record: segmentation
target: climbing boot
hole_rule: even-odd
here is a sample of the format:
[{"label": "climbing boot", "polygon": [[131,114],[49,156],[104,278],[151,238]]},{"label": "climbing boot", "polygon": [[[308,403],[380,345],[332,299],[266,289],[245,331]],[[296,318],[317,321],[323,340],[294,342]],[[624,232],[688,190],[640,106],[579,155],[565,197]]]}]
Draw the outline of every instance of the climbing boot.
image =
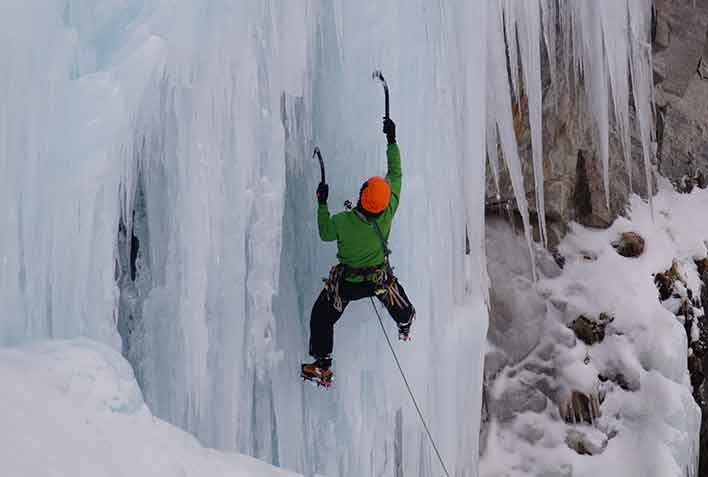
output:
[{"label": "climbing boot", "polygon": [[318,386],[329,387],[333,384],[333,373],[331,369],[331,358],[317,358],[313,363],[303,363],[301,369],[301,377],[306,380],[315,382]]},{"label": "climbing boot", "polygon": [[413,314],[410,319],[407,323],[399,323],[398,326],[399,336],[399,340],[408,342],[412,340],[412,335],[410,334],[413,321],[415,318],[415,314]]}]

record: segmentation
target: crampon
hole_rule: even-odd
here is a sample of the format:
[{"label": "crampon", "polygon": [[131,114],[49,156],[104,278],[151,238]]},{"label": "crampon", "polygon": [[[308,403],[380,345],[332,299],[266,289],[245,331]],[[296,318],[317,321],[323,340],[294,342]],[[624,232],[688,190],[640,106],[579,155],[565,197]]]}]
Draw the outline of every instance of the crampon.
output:
[{"label": "crampon", "polygon": [[301,377],[305,380],[310,381],[320,386],[327,388],[331,387],[333,383],[333,373],[330,368],[321,367],[317,366],[317,363],[312,363],[310,364],[302,364],[301,371]]}]

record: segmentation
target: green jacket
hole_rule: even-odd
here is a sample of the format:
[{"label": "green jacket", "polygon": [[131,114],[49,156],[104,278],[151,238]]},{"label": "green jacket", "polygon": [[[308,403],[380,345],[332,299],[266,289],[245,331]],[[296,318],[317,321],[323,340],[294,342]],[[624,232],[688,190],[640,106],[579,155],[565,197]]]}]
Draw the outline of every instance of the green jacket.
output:
[{"label": "green jacket", "polygon": [[[373,225],[364,221],[352,211],[345,211],[331,216],[326,204],[318,205],[318,222],[320,238],[324,241],[332,241],[337,240],[338,250],[337,256],[341,264],[357,268],[374,267],[380,265],[384,262],[384,254],[381,241]],[[387,208],[375,219],[379,226],[384,237],[388,240],[393,219],[399,204],[402,182],[400,154],[397,144],[390,144],[387,148],[388,172],[386,177],[391,187],[392,194]],[[347,277],[348,281],[357,282],[363,281],[363,277]]]}]

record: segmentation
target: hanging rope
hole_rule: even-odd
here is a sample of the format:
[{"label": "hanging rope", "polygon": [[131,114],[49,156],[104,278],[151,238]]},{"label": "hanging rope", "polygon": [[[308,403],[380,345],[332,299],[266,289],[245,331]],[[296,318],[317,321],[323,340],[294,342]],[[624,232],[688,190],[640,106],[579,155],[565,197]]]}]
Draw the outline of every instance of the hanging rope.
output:
[{"label": "hanging rope", "polygon": [[391,341],[387,333],[380,314],[372,297],[370,298],[372,306],[377,316],[380,325],[399,371],[409,394],[433,448],[442,467],[447,477],[450,477],[442,457],[434,440],[420,408],[417,402],[400,363]]}]

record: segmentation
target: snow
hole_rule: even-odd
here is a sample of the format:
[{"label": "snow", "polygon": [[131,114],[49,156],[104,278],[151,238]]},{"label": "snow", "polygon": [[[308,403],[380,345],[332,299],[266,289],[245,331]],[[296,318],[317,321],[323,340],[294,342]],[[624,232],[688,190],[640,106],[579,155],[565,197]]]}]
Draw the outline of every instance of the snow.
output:
[{"label": "snow", "polygon": [[[552,401],[542,412],[518,414],[508,423],[493,423],[479,472],[485,476],[570,475],[583,477],[595,475],[600,468],[606,476],[676,476],[695,475],[701,411],[693,400],[687,367],[687,335],[682,322],[659,301],[652,275],[670,268],[674,260],[678,260],[682,274],[695,292],[701,290],[694,260],[707,256],[708,224],[699,220],[708,206],[708,191],[698,189],[690,194],[675,193],[670,184],[662,178],[654,203],[656,213],[653,218],[650,204],[633,195],[625,217],[619,217],[607,230],[591,229],[575,224],[558,248],[567,261],[560,275],[544,273],[537,292],[548,302],[546,311],[535,307],[518,319],[529,321],[528,327],[541,327],[547,337],[559,342],[551,355],[559,396],[576,389],[590,396],[602,394],[601,415],[592,426],[582,424],[565,425]],[[516,360],[519,378],[502,371],[492,387],[493,398],[513,389],[516,381],[537,382],[538,377],[528,373],[535,364],[542,365],[547,340],[524,344],[531,337],[519,336],[519,345],[535,348]],[[602,312],[614,317],[602,342],[589,347],[575,339],[560,338],[566,327],[580,315],[597,318]],[[646,240],[645,252],[637,258],[621,257],[612,246],[622,232],[635,231]],[[581,432],[587,445],[605,434],[606,448],[593,456],[582,456],[567,447],[564,440],[575,430]],[[601,384],[598,375],[622,377],[624,389],[611,380]],[[503,265],[514,273],[530,275],[530,271]],[[517,293],[511,285],[500,293]],[[504,260],[495,254],[489,260]]]},{"label": "snow", "polygon": [[143,402],[141,393],[130,366],[117,352],[102,344],[85,339],[37,342],[27,346],[0,349],[0,380],[3,384],[3,391],[0,395],[0,425],[4,430],[0,435],[0,466],[3,476],[14,477],[74,476],[79,477],[113,476],[118,477],[172,477],[176,476],[283,477],[296,475],[246,456],[211,450],[202,447],[193,436],[153,416]]}]

